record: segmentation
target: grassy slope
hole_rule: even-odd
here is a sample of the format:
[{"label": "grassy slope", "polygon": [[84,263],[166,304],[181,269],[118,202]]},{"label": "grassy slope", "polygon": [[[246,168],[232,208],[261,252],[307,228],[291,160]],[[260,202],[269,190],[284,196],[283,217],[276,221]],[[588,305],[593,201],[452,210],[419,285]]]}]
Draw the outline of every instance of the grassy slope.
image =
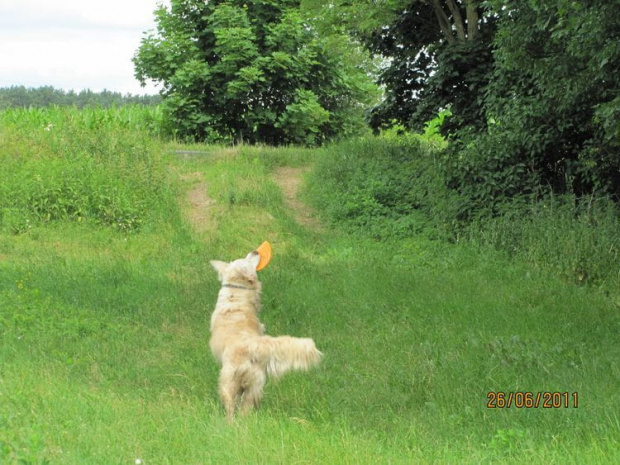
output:
[{"label": "grassy slope", "polygon": [[[575,287],[490,254],[415,239],[385,243],[343,236],[336,231],[309,231],[295,223],[269,173],[275,165],[311,163],[311,151],[244,149],[172,162],[171,175],[179,186],[178,203],[186,202],[185,191],[203,184],[214,201],[203,220],[213,225],[194,234],[171,204],[168,218],[132,236],[94,225],[60,223],[36,227],[21,236],[0,233],[0,460],[64,463],[133,463],[138,458],[147,463],[391,463],[457,462],[620,463],[619,330],[618,302],[587,287]],[[231,427],[226,425],[216,394],[217,369],[208,352],[208,319],[219,288],[208,259],[235,259],[268,238],[274,246],[274,261],[260,274],[264,283],[263,319],[269,333],[312,336],[326,355],[322,367],[309,373],[291,375],[267,387],[265,400],[259,412]],[[487,391],[578,391],[580,407],[555,409],[487,409]]]}]

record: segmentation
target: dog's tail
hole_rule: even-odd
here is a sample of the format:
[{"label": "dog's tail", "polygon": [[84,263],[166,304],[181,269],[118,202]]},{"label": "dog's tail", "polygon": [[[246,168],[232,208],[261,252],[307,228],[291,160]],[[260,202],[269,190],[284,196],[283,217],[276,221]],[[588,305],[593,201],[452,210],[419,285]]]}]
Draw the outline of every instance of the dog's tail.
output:
[{"label": "dog's tail", "polygon": [[289,336],[269,337],[271,336],[262,336],[256,339],[256,353],[261,362],[265,364],[269,375],[276,378],[291,370],[307,370],[321,361],[322,354],[316,347],[314,341],[309,338],[297,338]]}]

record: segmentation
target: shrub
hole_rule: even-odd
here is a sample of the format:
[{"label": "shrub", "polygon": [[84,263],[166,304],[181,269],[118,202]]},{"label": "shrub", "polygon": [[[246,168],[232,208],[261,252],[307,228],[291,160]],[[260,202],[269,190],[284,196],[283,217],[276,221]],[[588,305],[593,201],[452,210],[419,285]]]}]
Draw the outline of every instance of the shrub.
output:
[{"label": "shrub", "polygon": [[408,235],[424,232],[438,233],[449,229],[448,224],[454,218],[458,203],[446,188],[437,154],[429,149],[415,136],[361,138],[326,147],[322,151],[309,188],[310,201],[332,222],[344,225],[349,231],[360,231],[378,238]]}]

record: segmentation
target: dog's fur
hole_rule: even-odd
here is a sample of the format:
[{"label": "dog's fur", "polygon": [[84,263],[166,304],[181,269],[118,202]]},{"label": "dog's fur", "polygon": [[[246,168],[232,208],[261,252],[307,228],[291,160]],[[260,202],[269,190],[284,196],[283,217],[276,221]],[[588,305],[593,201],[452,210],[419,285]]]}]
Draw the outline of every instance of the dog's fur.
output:
[{"label": "dog's fur", "polygon": [[217,272],[222,286],[218,296],[217,304],[211,318],[211,330],[210,347],[214,356],[222,366],[219,381],[219,393],[225,408],[228,420],[233,421],[237,403],[242,414],[246,414],[259,404],[262,397],[267,374],[272,377],[277,377],[290,370],[306,370],[319,363],[322,355],[317,349],[313,340],[309,338],[296,338],[288,336],[271,337],[264,334],[265,329],[259,320],[261,284],[258,280],[256,269],[260,259],[258,252],[252,252],[245,258],[228,263],[217,261],[210,262]]}]

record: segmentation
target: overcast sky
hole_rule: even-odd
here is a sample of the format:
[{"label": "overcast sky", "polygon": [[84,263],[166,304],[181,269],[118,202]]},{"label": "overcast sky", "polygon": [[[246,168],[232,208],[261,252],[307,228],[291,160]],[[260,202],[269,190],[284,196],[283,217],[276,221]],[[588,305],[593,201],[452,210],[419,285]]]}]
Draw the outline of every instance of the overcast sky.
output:
[{"label": "overcast sky", "polygon": [[87,88],[96,91],[107,90],[133,94],[156,93],[156,89],[151,85],[143,89],[134,77],[132,58],[139,46],[144,32],[155,27],[153,13],[159,3],[168,4],[167,0],[0,0],[0,87],[19,85],[34,87],[50,85],[60,89],[80,91]]}]

